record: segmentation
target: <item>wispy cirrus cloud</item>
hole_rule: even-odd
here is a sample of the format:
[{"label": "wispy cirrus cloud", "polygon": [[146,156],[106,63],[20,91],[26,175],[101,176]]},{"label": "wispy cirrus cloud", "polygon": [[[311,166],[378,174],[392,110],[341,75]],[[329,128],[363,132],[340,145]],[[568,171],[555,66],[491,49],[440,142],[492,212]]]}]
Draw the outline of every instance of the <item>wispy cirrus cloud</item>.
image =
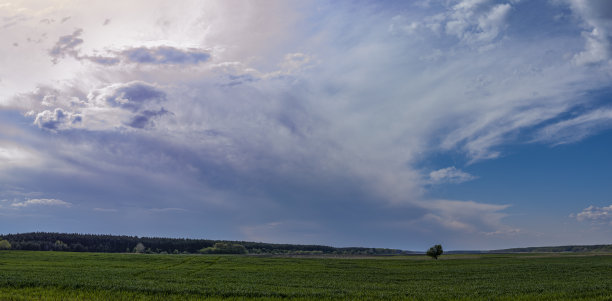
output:
[{"label": "wispy cirrus cloud", "polygon": [[535,139],[541,141],[551,142],[554,144],[564,144],[579,141],[602,130],[612,127],[612,109],[606,107],[598,109],[592,110],[572,118],[564,120],[545,126],[536,133]]},{"label": "wispy cirrus cloud", "polygon": [[147,211],[156,213],[165,212],[184,212],[188,210],[181,208],[169,207],[167,208],[155,208],[147,209]]},{"label": "wispy cirrus cloud", "polygon": [[28,200],[20,202],[14,202],[10,204],[11,207],[18,208],[22,208],[36,206],[53,206],[70,207],[73,205],[70,203],[62,200],[56,199],[28,199]]},{"label": "wispy cirrus cloud", "polygon": [[104,212],[111,213],[118,212],[118,210],[113,208],[101,208],[97,207],[92,209],[95,211],[100,212]]}]

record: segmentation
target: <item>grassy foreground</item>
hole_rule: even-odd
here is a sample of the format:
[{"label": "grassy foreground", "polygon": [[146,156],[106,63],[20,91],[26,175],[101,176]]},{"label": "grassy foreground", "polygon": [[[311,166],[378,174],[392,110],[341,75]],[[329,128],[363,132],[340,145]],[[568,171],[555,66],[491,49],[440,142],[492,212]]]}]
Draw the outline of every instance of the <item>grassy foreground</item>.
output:
[{"label": "grassy foreground", "polygon": [[371,300],[387,299],[432,300],[612,300],[612,255],[592,254],[587,256],[531,254],[525,255],[459,255],[443,256],[438,262],[421,256],[369,258],[296,258],[202,255],[157,255],[16,251],[0,251],[0,300],[203,300],[231,299],[236,300],[256,300],[283,299],[310,300],[314,299]]}]

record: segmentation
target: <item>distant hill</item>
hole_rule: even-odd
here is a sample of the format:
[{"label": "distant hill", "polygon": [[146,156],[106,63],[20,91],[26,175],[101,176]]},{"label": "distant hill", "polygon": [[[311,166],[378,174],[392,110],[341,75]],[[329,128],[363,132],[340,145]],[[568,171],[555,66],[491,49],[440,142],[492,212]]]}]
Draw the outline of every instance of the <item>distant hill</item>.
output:
[{"label": "distant hill", "polygon": [[231,249],[242,250],[246,249],[249,254],[279,254],[302,255],[332,254],[343,255],[388,255],[411,254],[411,252],[396,249],[355,247],[343,248],[338,248],[327,246],[317,245],[276,244],[257,242],[209,240],[203,239],[168,238],[128,236],[66,233],[33,232],[28,233],[0,235],[0,240],[5,239],[11,244],[11,249],[16,250],[56,251],[91,252],[121,253],[130,252],[159,253],[172,253],[176,254],[205,252],[210,253],[229,253]]},{"label": "distant hill", "polygon": [[507,249],[495,250],[488,251],[488,253],[533,253],[560,252],[608,252],[608,253],[612,252],[612,245],[571,245],[567,246],[562,246],[540,247],[511,248]]}]

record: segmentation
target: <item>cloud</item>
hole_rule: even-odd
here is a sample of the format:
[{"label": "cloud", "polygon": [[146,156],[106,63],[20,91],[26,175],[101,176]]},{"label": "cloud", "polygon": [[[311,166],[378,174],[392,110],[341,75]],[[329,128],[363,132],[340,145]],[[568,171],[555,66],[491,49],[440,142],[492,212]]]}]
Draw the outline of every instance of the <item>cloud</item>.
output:
[{"label": "cloud", "polygon": [[26,110],[25,115],[34,118],[33,124],[42,129],[50,130],[54,132],[71,129],[108,130],[126,125],[132,128],[152,128],[163,116],[170,116],[174,114],[160,105],[168,101],[166,92],[159,86],[141,81],[128,81],[130,82],[108,84],[86,91],[82,91],[76,86],[69,86],[53,88],[42,86],[29,93],[20,94],[12,99],[10,105],[22,110]]},{"label": "cloud", "polygon": [[184,212],[188,210],[181,208],[170,207],[168,208],[154,208],[148,209],[148,211],[157,213],[164,212]]},{"label": "cloud", "polygon": [[599,207],[591,205],[583,210],[582,212],[575,214],[570,215],[571,218],[576,218],[576,220],[581,222],[583,221],[587,221],[598,224],[608,224],[612,225],[612,205],[605,207]]},{"label": "cloud", "polygon": [[155,85],[140,81],[131,81],[133,82],[113,84],[93,91],[88,94],[88,98],[89,100],[101,105],[107,105],[113,107],[120,107],[135,112],[146,106],[148,103],[157,103],[166,101],[166,94]]},{"label": "cloud", "polygon": [[57,108],[53,111],[45,110],[37,114],[34,123],[41,128],[49,130],[59,130],[57,129],[68,127],[72,124],[80,123],[82,120],[82,116],[78,114],[74,114],[69,112],[64,112],[61,108]]},{"label": "cloud", "polygon": [[487,43],[492,41],[497,38],[507,25],[506,20],[511,10],[511,6],[509,3],[493,4],[486,0],[463,0],[453,6],[445,23],[445,31],[447,34],[454,35],[463,41],[471,44],[478,43]]},{"label": "cloud", "polygon": [[188,48],[182,49],[170,46],[142,47],[132,47],[119,51],[108,51],[108,55],[88,55],[82,54],[79,48],[85,41],[79,37],[83,34],[83,29],[78,29],[69,35],[61,36],[52,49],[48,52],[51,57],[54,64],[57,64],[61,58],[70,57],[80,61],[89,61],[97,64],[111,66],[121,63],[128,64],[163,65],[196,65],[200,63],[208,61],[211,57],[210,53],[204,50],[195,48]]},{"label": "cloud", "polygon": [[165,46],[159,46],[150,48],[142,47],[128,49],[120,52],[120,54],[126,62],[133,63],[159,65],[166,64],[189,65],[194,65],[203,62],[208,61],[210,57],[210,54],[204,51],[197,49],[187,49],[181,50],[173,47]]},{"label": "cloud", "polygon": [[209,52],[198,48],[185,48],[183,49],[164,45],[153,47],[132,47],[119,51],[108,50],[106,55],[90,55],[82,54],[79,48],[85,41],[81,38],[84,29],[78,29],[69,35],[61,36],[53,47],[48,53],[51,57],[54,64],[57,64],[61,58],[70,57],[80,61],[89,61],[101,65],[112,66],[120,63],[129,64],[162,65],[196,65],[209,60],[211,56]]},{"label": "cloud", "polygon": [[109,56],[104,56],[94,55],[92,56],[84,56],[76,57],[77,59],[82,60],[87,60],[89,61],[97,64],[110,66],[118,64],[122,61],[119,57]]},{"label": "cloud", "polygon": [[448,167],[430,172],[429,177],[433,184],[450,183],[458,184],[475,179],[476,177],[470,174],[455,168],[453,165],[452,167]]},{"label": "cloud", "polygon": [[475,0],[462,0],[458,1],[448,1],[442,5],[442,11],[425,17],[420,19],[408,18],[402,15],[397,15],[393,17],[389,29],[390,32],[407,34],[417,39],[422,39],[421,34],[433,34],[437,36],[444,35],[458,39],[462,45],[465,45],[483,50],[490,48],[494,43],[502,39],[505,31],[509,25],[508,18],[513,9],[512,5],[516,1],[502,1],[506,3],[499,3],[501,1]]},{"label": "cloud", "polygon": [[[176,142],[204,152],[215,152],[216,144],[224,145],[231,156],[220,155],[220,161],[247,170],[257,170],[265,160],[284,162],[284,168],[336,168],[367,183],[373,189],[395,202],[406,202],[421,197],[419,183],[430,181],[413,168],[423,154],[433,151],[460,152],[472,163],[502,155],[498,147],[512,141],[517,132],[534,127],[563,113],[581,92],[563,88],[585,80],[584,70],[573,70],[558,56],[551,58],[548,50],[560,46],[551,41],[523,42],[518,39],[499,48],[490,50],[486,57],[462,48],[466,41],[496,42],[508,25],[509,3],[493,4],[487,1],[462,1],[444,10],[442,23],[463,19],[467,26],[460,35],[463,40],[436,46],[436,60],[425,62],[420,58],[432,53],[430,46],[439,38],[416,30],[422,48],[406,37],[389,35],[389,21],[364,9],[355,11],[364,16],[364,23],[347,28],[339,24],[351,24],[351,16],[333,11],[328,18],[320,18],[326,34],[314,34],[301,40],[304,50],[290,49],[259,71],[247,59],[251,54],[240,61],[219,62],[219,69],[201,69],[188,74],[168,69],[144,70],[130,65],[132,61],[147,64],[198,63],[209,59],[204,52],[157,47],[128,47],[113,54],[127,65],[121,70],[111,69],[96,73],[105,78],[120,77],[129,79],[123,83],[95,83],[97,87],[85,92],[84,104],[60,109],[83,116],[79,127],[87,129],[123,130],[121,126],[152,129],[152,122],[170,116],[165,111],[172,112],[175,124],[165,123],[157,130],[172,134]],[[442,170],[432,176],[440,181],[463,181],[469,178],[458,170]],[[132,78],[146,78],[152,82],[163,82],[165,87],[139,81]],[[227,78],[233,83],[232,89],[217,83]],[[58,121],[49,109],[49,127]],[[203,142],[191,138],[200,134]]]},{"label": "cloud", "polygon": [[570,0],[571,6],[574,12],[584,20],[585,26],[591,31],[584,31],[582,34],[586,41],[585,50],[575,55],[574,59],[579,64],[597,63],[603,61],[610,60],[612,53],[612,2],[605,0]]},{"label": "cloud", "polygon": [[[25,168],[35,168],[41,165],[43,156],[30,147],[17,143],[0,140],[0,170],[7,170]],[[18,135],[22,137],[26,135]]]},{"label": "cloud", "polygon": [[73,204],[57,199],[28,199],[27,201],[19,202],[15,202],[11,204],[12,207],[21,208],[33,206],[43,205],[44,206],[56,206],[71,207],[72,205]]},{"label": "cloud", "polygon": [[99,208],[97,207],[93,209],[94,211],[103,212],[107,212],[111,213],[114,212],[118,212],[118,210],[113,208]]},{"label": "cloud", "polygon": [[130,127],[137,128],[153,127],[154,125],[153,119],[166,115],[171,113],[162,108],[158,111],[150,110],[145,110],[135,115],[132,119],[128,124]]},{"label": "cloud", "polygon": [[584,113],[573,118],[564,120],[545,126],[536,133],[535,140],[538,141],[542,141],[551,142],[555,144],[564,144],[579,141],[602,130],[612,127],[612,109],[608,108],[600,108]]},{"label": "cloud", "polygon": [[2,23],[0,27],[3,29],[6,29],[14,26],[29,19],[29,17],[23,14],[16,11],[14,15],[6,16],[5,15],[2,19]]},{"label": "cloud", "polygon": [[65,58],[66,56],[78,58],[79,52],[78,47],[83,44],[84,40],[80,37],[83,32],[83,29],[76,29],[72,34],[63,36],[60,37],[52,49],[50,49],[48,53],[51,57],[54,64],[57,64],[61,58]]},{"label": "cloud", "polygon": [[419,203],[429,211],[417,223],[425,223],[432,227],[439,227],[459,233],[468,233],[486,235],[505,235],[518,233],[521,230],[504,225],[502,219],[508,215],[500,212],[509,207],[509,205],[500,205],[481,203],[470,201],[442,200],[432,200]]}]

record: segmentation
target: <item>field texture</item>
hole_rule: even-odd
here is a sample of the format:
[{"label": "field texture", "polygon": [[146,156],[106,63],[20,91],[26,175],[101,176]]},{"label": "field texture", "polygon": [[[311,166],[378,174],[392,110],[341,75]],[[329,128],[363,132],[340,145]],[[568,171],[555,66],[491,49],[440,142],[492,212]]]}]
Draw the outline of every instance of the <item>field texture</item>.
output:
[{"label": "field texture", "polygon": [[291,258],[242,256],[114,254],[22,251],[0,251],[0,300],[204,300],[228,299],[239,300],[294,299],[299,300],[377,300],[381,299],[436,300],[612,300],[612,256],[591,254],[586,256],[533,254],[525,255],[459,255],[445,256],[436,261],[419,256],[368,258]]}]

